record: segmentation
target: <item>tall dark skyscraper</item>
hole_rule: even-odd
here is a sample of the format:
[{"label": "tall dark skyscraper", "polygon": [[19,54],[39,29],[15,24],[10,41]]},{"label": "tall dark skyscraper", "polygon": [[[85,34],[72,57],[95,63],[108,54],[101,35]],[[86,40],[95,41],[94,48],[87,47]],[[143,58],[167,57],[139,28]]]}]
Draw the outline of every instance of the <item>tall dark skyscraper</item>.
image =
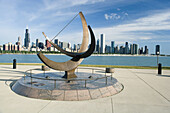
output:
[{"label": "tall dark skyscraper", "polygon": [[144,54],[148,54],[148,50],[149,51],[146,45],[145,48]]},{"label": "tall dark skyscraper", "polygon": [[133,54],[138,54],[138,45],[137,44],[133,44]]},{"label": "tall dark skyscraper", "polygon": [[30,38],[29,29],[27,28],[26,30],[24,42],[24,48],[25,46],[27,50],[29,47],[30,42]]},{"label": "tall dark skyscraper", "polygon": [[114,41],[111,41],[111,53],[115,53],[114,48]]},{"label": "tall dark skyscraper", "polygon": [[100,44],[99,39],[97,39],[97,43],[96,48],[97,53],[100,53],[100,47],[99,42]]},{"label": "tall dark skyscraper", "polygon": [[56,39],[55,38],[54,43],[59,46],[59,41],[60,40]]},{"label": "tall dark skyscraper", "polygon": [[160,45],[156,45],[156,49],[155,54],[158,55],[160,54]]},{"label": "tall dark skyscraper", "polygon": [[129,54],[129,46],[127,41],[125,44],[125,54]]},{"label": "tall dark skyscraper", "polygon": [[39,41],[40,43],[39,39],[36,39],[36,47],[40,46],[39,45]]}]

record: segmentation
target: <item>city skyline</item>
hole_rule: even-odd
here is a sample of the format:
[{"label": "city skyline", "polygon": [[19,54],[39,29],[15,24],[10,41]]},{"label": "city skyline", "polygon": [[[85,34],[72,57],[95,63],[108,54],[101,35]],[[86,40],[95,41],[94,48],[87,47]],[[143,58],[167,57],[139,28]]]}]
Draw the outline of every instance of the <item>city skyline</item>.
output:
[{"label": "city skyline", "polygon": [[[147,45],[151,54],[155,54],[155,45],[161,45],[161,54],[170,54],[169,47],[170,49],[170,20],[170,1],[166,0],[163,2],[160,0],[132,0],[127,2],[126,0],[119,0],[115,1],[109,0],[94,0],[78,1],[74,0],[70,1],[48,1],[44,0],[36,1],[31,0],[29,1],[17,1],[1,0],[0,3],[1,8],[0,12],[1,16],[1,23],[0,30],[2,31],[1,35],[0,33],[1,41],[0,45],[9,42],[15,43],[17,37],[21,36],[22,42],[23,44],[25,29],[27,25],[30,29],[31,36],[30,34],[31,42],[36,40],[37,38],[40,40],[45,40],[42,34],[43,30],[48,36],[51,39],[81,10],[84,14],[88,24],[91,26],[94,31],[97,40],[100,36],[101,33],[105,34],[106,39],[106,43],[108,46],[113,39],[116,43],[115,45],[124,45],[124,42],[135,43],[139,44],[140,47]],[[57,39],[77,44],[81,42],[82,38],[82,31],[80,19],[78,16],[57,38]]]},{"label": "city skyline", "polygon": [[[103,54],[107,53],[112,54],[123,54],[140,55],[147,55],[149,54],[149,50],[146,44],[145,47],[139,47],[139,45],[134,43],[130,44],[127,42],[125,42],[125,46],[120,46],[120,48],[118,44],[115,48],[115,41],[111,41],[109,45],[106,45],[105,43],[106,37],[105,39],[105,34],[100,34],[100,38],[96,40],[96,46],[94,52],[95,53]],[[41,50],[42,51],[46,51],[53,52],[55,51],[60,52],[52,46],[48,40],[45,40],[45,44],[44,42],[40,42],[39,38],[38,40],[37,38],[35,42],[29,43],[31,42],[29,30],[27,27],[25,30],[25,34],[24,43],[22,46],[22,40],[20,36],[18,38],[18,42],[17,40],[15,44],[10,43],[10,42],[3,44],[4,45],[0,47],[0,51],[12,51],[10,52],[19,51],[29,51],[36,52]],[[54,43],[61,47],[63,49],[67,51],[74,52],[78,52],[81,46],[81,44],[73,44],[73,46],[72,47],[70,42],[63,42],[58,40],[60,39],[54,39]],[[159,54],[160,52],[160,45],[156,45],[156,52],[157,50],[157,46],[159,46]],[[157,53],[154,54],[157,55]]]}]

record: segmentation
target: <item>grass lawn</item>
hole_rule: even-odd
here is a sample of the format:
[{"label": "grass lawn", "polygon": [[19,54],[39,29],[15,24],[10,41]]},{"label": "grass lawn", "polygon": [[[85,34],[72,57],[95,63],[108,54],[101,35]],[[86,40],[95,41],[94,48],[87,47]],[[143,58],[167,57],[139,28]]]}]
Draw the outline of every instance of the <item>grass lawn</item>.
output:
[{"label": "grass lawn", "polygon": [[[110,65],[88,65],[82,64],[78,66],[87,67],[102,67],[107,68],[105,67],[119,68],[123,68],[136,69],[157,69],[157,67],[149,66],[124,66]],[[17,63],[17,65],[45,65],[42,63]],[[11,63],[0,63],[0,65],[14,65]],[[163,67],[163,69],[165,69],[170,70],[170,67]]]}]

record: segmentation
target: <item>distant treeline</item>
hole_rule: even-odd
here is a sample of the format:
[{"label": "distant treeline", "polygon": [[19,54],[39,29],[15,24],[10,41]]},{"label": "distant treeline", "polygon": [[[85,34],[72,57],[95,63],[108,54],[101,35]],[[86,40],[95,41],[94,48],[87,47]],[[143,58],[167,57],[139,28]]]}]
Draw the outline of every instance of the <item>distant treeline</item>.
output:
[{"label": "distant treeline", "polygon": [[[37,54],[39,52],[33,51],[0,51],[0,53],[5,54],[11,53],[16,54]],[[49,54],[47,53],[52,54],[61,54],[61,52],[51,51],[42,51],[42,53],[44,53]]]},{"label": "distant treeline", "polygon": [[[16,54],[36,54],[40,51],[36,52],[38,51],[13,51],[15,50],[11,51],[4,51],[0,50],[0,54],[9,54],[7,53],[11,54],[9,53]],[[42,51],[42,53],[49,54],[63,54],[61,52],[51,51]],[[111,53],[102,53],[102,55],[111,55]],[[170,58],[170,55],[167,55],[161,54],[158,56],[169,56]],[[98,53],[92,53],[95,54],[100,54]],[[154,55],[156,54],[152,54],[150,55]],[[131,54],[126,54],[129,55]]]}]

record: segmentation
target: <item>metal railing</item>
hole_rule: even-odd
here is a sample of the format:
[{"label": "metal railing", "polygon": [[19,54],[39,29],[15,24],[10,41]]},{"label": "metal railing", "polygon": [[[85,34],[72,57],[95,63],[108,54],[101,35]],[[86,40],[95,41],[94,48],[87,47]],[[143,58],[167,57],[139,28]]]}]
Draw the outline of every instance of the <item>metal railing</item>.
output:
[{"label": "metal railing", "polygon": [[104,72],[104,76],[103,77],[93,78],[83,79],[85,78],[81,79],[77,79],[79,78],[73,79],[75,78],[69,79],[60,79],[54,78],[50,79],[52,78],[47,78],[45,77],[46,75],[45,71],[43,72],[44,76],[44,78],[42,77],[31,76],[34,74],[32,72],[35,70],[42,70],[38,68],[34,69],[32,69],[25,71],[24,77],[24,81],[26,76],[32,78],[30,80],[31,86],[32,84],[32,79],[35,78],[35,79],[48,80],[54,81],[54,88],[56,88],[56,81],[67,81],[65,82],[74,81],[84,81],[85,85],[84,83],[84,86],[86,89],[87,81],[94,80],[105,79],[105,85],[109,84],[108,83],[108,79],[107,81],[108,77],[109,77],[111,78],[112,81],[112,79],[113,73],[110,73],[110,76],[108,76],[107,75],[106,71],[104,69],[94,68],[77,68],[76,72],[79,73],[79,70],[82,69],[88,69],[89,70],[90,69],[91,70],[91,74],[93,75],[97,73],[96,70],[102,71],[103,74]]}]

